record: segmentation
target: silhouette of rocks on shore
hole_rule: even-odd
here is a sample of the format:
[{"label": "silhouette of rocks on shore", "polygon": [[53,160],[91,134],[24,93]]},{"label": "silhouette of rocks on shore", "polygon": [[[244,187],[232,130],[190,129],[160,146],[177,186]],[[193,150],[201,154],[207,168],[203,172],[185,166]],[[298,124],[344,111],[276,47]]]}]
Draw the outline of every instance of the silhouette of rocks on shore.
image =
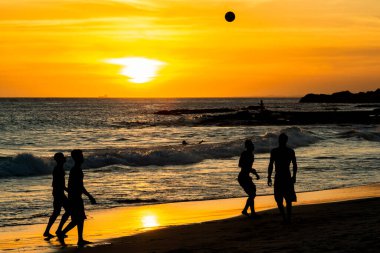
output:
[{"label": "silhouette of rocks on shore", "polygon": [[350,91],[345,91],[334,93],[330,95],[324,94],[308,94],[300,99],[300,103],[380,103],[380,89],[376,89],[378,90],[373,91],[354,93],[348,92]]},{"label": "silhouette of rocks on shore", "polygon": [[308,94],[301,99],[299,103],[364,103],[364,105],[357,105],[356,107],[368,108],[368,110],[355,110],[341,111],[337,110],[329,111],[278,111],[270,110],[266,108],[262,99],[259,104],[241,108],[211,108],[189,109],[166,110],[154,112],[155,114],[167,116],[179,116],[185,114],[197,114],[193,123],[195,125],[210,125],[223,126],[246,125],[286,125],[301,124],[305,125],[312,124],[380,124],[380,88],[375,91],[363,92],[355,94],[348,91],[335,93],[331,95],[323,95]]},{"label": "silhouette of rocks on shore", "polygon": [[244,125],[291,125],[298,124],[302,125],[315,124],[376,124],[380,123],[380,111],[376,109],[372,111],[322,111],[308,112],[286,111],[272,111],[266,110],[265,112],[255,113],[256,112],[243,111],[231,114],[217,115],[208,115],[202,116],[198,122],[199,125],[217,125],[221,126]]}]

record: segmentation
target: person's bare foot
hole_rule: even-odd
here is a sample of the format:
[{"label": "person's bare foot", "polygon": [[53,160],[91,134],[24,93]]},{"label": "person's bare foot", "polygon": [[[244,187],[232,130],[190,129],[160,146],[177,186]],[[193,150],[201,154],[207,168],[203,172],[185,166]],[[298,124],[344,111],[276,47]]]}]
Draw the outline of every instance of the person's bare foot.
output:
[{"label": "person's bare foot", "polygon": [[62,234],[62,231],[57,231],[55,232],[57,237],[61,236],[61,237],[65,238],[69,237],[65,234]]},{"label": "person's bare foot", "polygon": [[49,233],[45,232],[43,235],[46,239],[50,239],[55,237],[55,236]]},{"label": "person's bare foot", "polygon": [[60,242],[62,246],[66,246],[66,244],[64,240],[64,239],[66,236],[66,235],[62,233],[58,233],[60,234],[57,234],[57,238],[59,242]]},{"label": "person's bare foot", "polygon": [[243,210],[242,213],[244,215],[249,217],[249,213],[248,212]]},{"label": "person's bare foot", "polygon": [[262,216],[256,213],[251,213],[250,217],[254,219],[260,219],[261,217]]},{"label": "person's bare foot", "polygon": [[77,242],[77,245],[80,247],[82,247],[89,244],[92,244],[92,242],[84,240],[81,240]]}]

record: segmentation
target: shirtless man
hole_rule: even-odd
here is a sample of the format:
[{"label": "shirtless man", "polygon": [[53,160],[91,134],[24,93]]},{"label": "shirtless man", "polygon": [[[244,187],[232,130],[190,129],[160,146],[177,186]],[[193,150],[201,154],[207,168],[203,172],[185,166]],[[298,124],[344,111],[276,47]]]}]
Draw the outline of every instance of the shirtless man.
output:
[{"label": "shirtless man", "polygon": [[92,204],[96,204],[96,200],[92,196],[86,189],[84,186],[83,179],[84,175],[81,166],[83,164],[84,160],[83,154],[81,150],[72,150],[71,155],[75,163],[74,167],[70,171],[68,186],[68,198],[70,202],[71,212],[71,222],[67,226],[62,232],[57,234],[59,240],[64,246],[65,244],[64,239],[67,232],[77,226],[78,236],[78,246],[83,246],[92,243],[83,239],[83,235],[84,221],[86,217],[82,196],[82,194],[86,195],[90,200]]},{"label": "shirtless man", "polygon": [[[283,218],[284,222],[291,222],[292,203],[297,201],[296,194],[294,189],[294,185],[296,181],[297,165],[295,153],[293,149],[287,147],[288,136],[282,132],[279,137],[279,147],[275,148],[271,151],[270,162],[268,168],[268,186],[272,186],[272,180],[271,178],[273,170],[273,163],[275,166],[275,170],[274,195],[276,201],[280,212]],[[283,202],[284,198],[286,202],[287,215],[285,215],[284,207]],[[290,167],[290,163],[294,164],[293,165],[293,176],[291,176]]]}]

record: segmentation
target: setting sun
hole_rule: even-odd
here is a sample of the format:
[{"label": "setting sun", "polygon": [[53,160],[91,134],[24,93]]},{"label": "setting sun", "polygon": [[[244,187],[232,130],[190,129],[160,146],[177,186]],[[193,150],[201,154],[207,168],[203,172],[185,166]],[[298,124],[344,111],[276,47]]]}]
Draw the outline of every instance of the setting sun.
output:
[{"label": "setting sun", "polygon": [[149,59],[141,57],[131,57],[127,58],[111,59],[105,62],[118,65],[124,66],[123,67],[120,73],[121,74],[128,77],[131,82],[136,83],[145,83],[150,81],[154,79],[157,75],[158,70],[166,63],[157,60]]}]

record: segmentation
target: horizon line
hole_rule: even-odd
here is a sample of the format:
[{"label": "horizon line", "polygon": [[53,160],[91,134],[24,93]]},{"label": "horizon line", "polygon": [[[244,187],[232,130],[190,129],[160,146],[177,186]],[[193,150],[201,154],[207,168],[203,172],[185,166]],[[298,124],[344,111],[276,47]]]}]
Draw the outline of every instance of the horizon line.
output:
[{"label": "horizon line", "polygon": [[243,97],[244,96],[238,97],[240,96],[232,97],[115,97],[109,96],[87,97],[53,97],[55,96],[49,97],[28,97],[24,96],[26,97],[0,97],[0,99],[240,99],[238,98],[244,99],[248,99],[252,98],[257,99],[263,98],[261,99],[298,99],[302,97],[294,96],[285,97],[269,96],[259,96],[255,97],[251,96]]}]

